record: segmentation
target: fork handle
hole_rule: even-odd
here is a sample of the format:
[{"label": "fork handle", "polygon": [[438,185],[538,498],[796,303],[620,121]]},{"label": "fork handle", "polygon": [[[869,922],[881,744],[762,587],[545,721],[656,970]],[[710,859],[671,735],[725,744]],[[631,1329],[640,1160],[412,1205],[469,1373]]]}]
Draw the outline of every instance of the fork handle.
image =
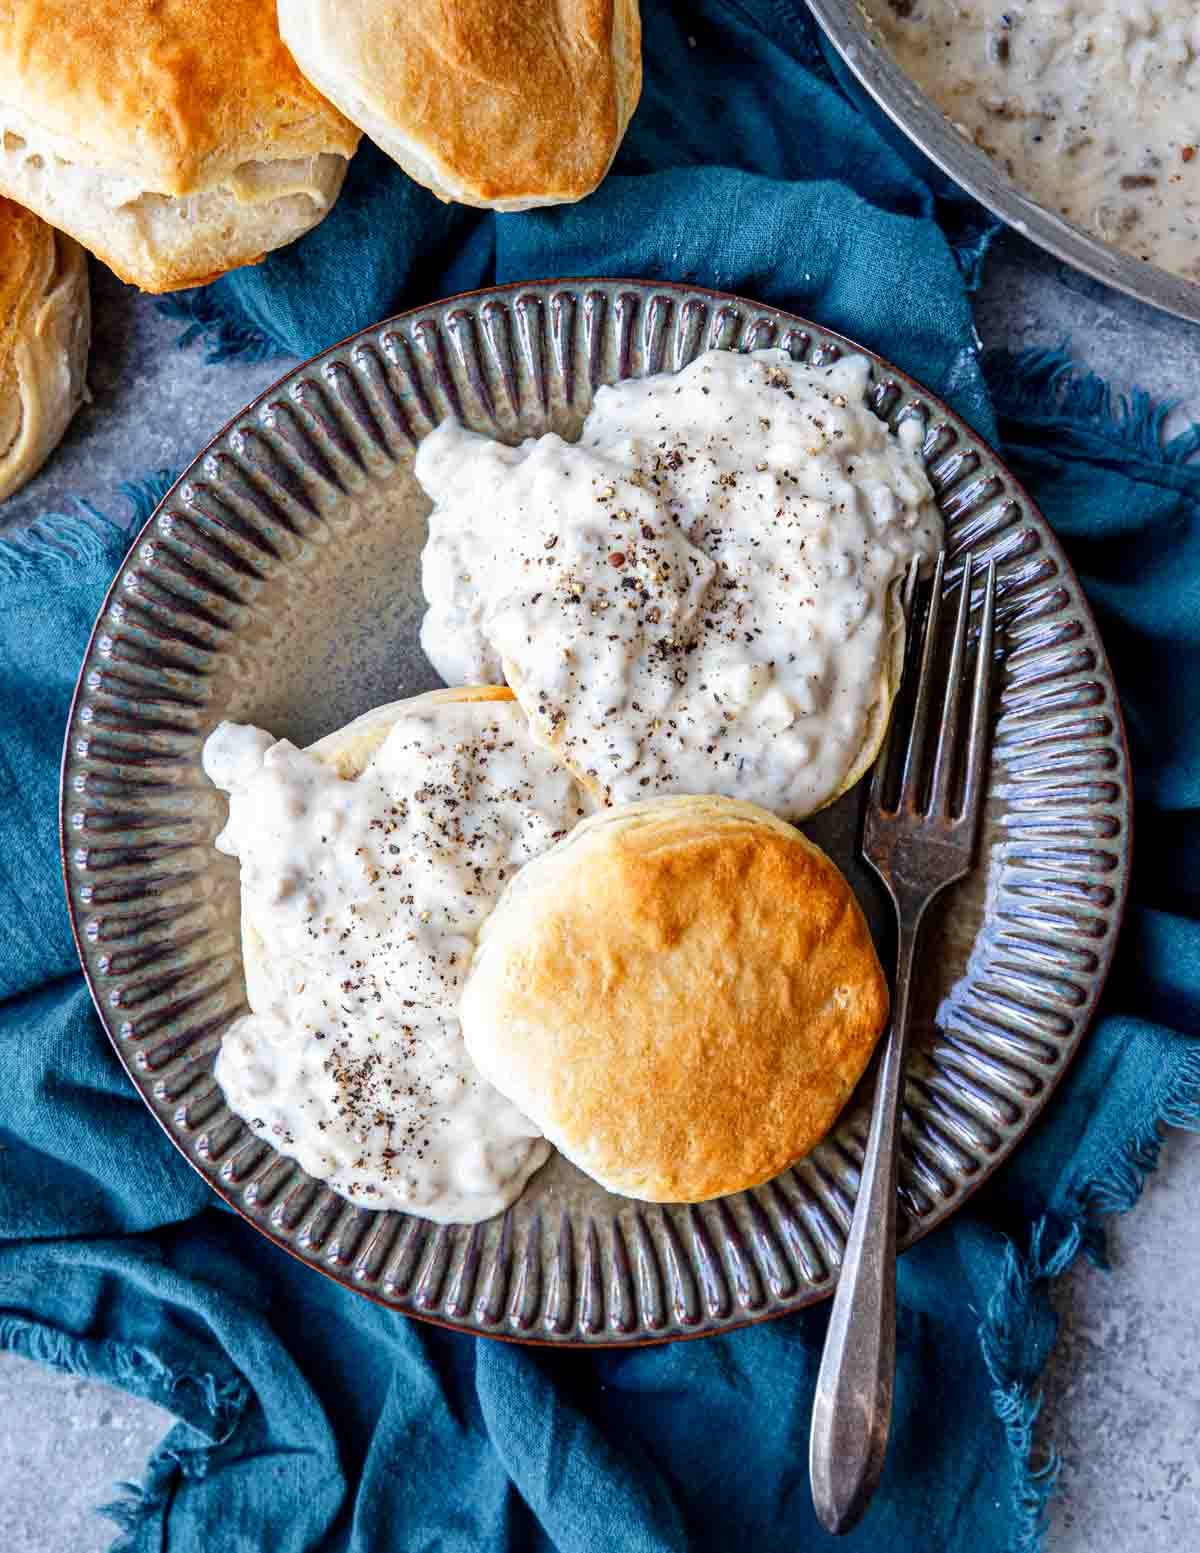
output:
[{"label": "fork handle", "polygon": [[882,1473],[890,1427],[895,1375],[895,1280],[897,1185],[901,1100],[908,1017],[909,992],[917,933],[901,933],[892,1023],[885,1044],[855,1208],[835,1294],[816,1390],[810,1440],[810,1479],[817,1518],[826,1531],[839,1535],[852,1529],[862,1517]]}]

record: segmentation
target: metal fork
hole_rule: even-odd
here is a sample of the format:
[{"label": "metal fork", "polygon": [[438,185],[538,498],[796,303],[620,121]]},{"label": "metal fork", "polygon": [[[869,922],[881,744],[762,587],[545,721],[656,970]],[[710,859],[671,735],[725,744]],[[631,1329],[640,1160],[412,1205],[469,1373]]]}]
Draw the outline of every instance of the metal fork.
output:
[{"label": "metal fork", "polygon": [[[965,683],[974,567],[970,552],[963,560],[959,599],[939,728],[930,769],[926,744],[938,662],[938,628],[942,611],[945,554],[938,557],[919,655],[919,669],[898,800],[890,803],[890,774],[905,734],[896,715],[876,766],[864,827],[863,852],[888,889],[898,916],[897,965],[891,1027],[885,1042],[859,1186],[817,1383],[810,1443],[810,1479],[818,1520],[829,1533],[846,1533],[860,1520],[880,1479],[889,1435],[895,1372],[895,1257],[900,1119],[912,980],[920,927],[928,906],[942,890],[971,871],[985,786],[990,687],[995,621],[995,562],[986,568],[967,732],[961,750],[958,740]],[[916,589],[915,570],[906,585],[905,607],[911,625]],[[911,633],[905,680],[910,682],[919,649]]]}]

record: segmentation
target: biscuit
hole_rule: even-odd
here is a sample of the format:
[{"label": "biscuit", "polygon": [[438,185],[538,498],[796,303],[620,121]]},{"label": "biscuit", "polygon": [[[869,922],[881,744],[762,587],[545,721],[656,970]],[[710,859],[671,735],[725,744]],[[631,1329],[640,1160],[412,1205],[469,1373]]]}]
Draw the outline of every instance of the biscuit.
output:
[{"label": "biscuit", "polygon": [[86,392],[85,382],[90,333],[90,303],[86,256],[77,244],[24,208],[0,197],[0,502],[18,490],[40,467],[59,442]]},{"label": "biscuit", "polygon": [[202,283],[294,239],[322,220],[336,198],[359,134],[301,75],[280,38],[273,6],[260,0],[228,0],[220,6],[177,0],[10,0],[0,32],[0,193],[14,198],[75,238],[126,281],[156,293]]},{"label": "biscuit", "polygon": [[581,822],[567,838],[522,869],[482,928],[459,1010],[465,1041],[475,1064],[566,1156],[612,1192],[653,1201],[701,1201],[761,1184],[810,1151],[829,1131],[863,1072],[888,1015],[888,991],[866,922],[847,881],[828,857],[793,828],[759,807],[729,798],[683,796],[618,807]]},{"label": "biscuit", "polygon": [[307,77],[409,175],[443,199],[507,211],[578,200],[595,189],[608,171],[642,89],[638,0],[454,0],[365,0],[350,6],[335,0],[278,0],[281,35]]}]

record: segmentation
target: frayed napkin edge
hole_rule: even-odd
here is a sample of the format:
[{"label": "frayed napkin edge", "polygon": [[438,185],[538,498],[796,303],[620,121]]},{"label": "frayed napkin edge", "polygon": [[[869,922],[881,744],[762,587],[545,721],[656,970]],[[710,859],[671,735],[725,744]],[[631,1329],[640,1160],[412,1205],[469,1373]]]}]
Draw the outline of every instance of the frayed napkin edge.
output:
[{"label": "frayed napkin edge", "polygon": [[1067,341],[1058,347],[988,351],[981,365],[1000,425],[1009,423],[1071,439],[1069,450],[1075,457],[1110,457],[1114,450],[1154,475],[1156,484],[1166,482],[1200,500],[1200,424],[1192,423],[1168,439],[1165,428],[1179,401],[1155,399],[1139,387],[1120,395],[1101,375],[1078,368]]},{"label": "frayed napkin edge", "polygon": [[169,1411],[181,1391],[192,1392],[191,1411],[203,1413],[210,1422],[203,1430],[180,1419],[174,1424],[151,1456],[140,1483],[125,1480],[116,1485],[120,1496],[95,1511],[115,1523],[119,1533],[110,1553],[160,1553],[165,1546],[165,1521],[176,1487],[177,1477],[202,1478],[207,1471],[209,1456],[234,1435],[251,1401],[252,1392],[240,1374],[222,1378],[205,1370],[173,1369],[153,1352],[139,1345],[76,1337],[26,1318],[10,1315],[0,1317],[0,1349],[88,1381],[100,1380]]},{"label": "frayed napkin edge", "polygon": [[1035,1429],[1043,1400],[1039,1387],[1046,1360],[1025,1370],[1010,1357],[1022,1351],[1021,1337],[1027,1333],[1039,1301],[1047,1308],[1050,1285],[1073,1265],[1081,1251],[1098,1269],[1109,1270],[1102,1220],[1135,1208],[1150,1175],[1159,1167],[1167,1127],[1200,1132],[1200,1046],[1183,1047],[1177,1070],[1172,1073],[1153,1117],[1140,1125],[1105,1167],[1075,1192],[1073,1216],[1066,1220],[1047,1213],[1032,1225],[1027,1255],[1009,1243],[1001,1287],[992,1298],[980,1328],[981,1351],[993,1385],[992,1400],[995,1413],[1005,1431],[1014,1469],[1013,1510],[1018,1525],[1010,1553],[1036,1553],[1046,1529],[1048,1509],[1060,1476],[1062,1458],[1051,1443],[1036,1461]]},{"label": "frayed napkin edge", "polygon": [[259,325],[248,320],[228,297],[223,297],[210,285],[165,295],[155,299],[155,306],[164,317],[185,323],[185,327],[174,342],[177,349],[186,349],[198,340],[204,345],[206,364],[233,362],[256,363],[295,355],[286,345],[270,335]]},{"label": "frayed napkin edge", "polygon": [[16,533],[0,536],[0,586],[17,587],[27,583],[43,583],[48,576],[59,575],[68,581],[80,567],[116,569],[131,540],[178,478],[173,471],[159,470],[134,481],[119,484],[116,493],[126,501],[129,511],[122,517],[115,517],[80,497],[73,501],[74,512],[47,513]]}]

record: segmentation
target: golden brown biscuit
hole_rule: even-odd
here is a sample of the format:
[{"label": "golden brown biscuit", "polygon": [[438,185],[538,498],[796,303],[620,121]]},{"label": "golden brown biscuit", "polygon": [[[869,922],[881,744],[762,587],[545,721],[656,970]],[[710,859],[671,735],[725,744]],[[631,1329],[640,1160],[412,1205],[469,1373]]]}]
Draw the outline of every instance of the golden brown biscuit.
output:
[{"label": "golden brown biscuit", "polygon": [[38,469],[58,443],[84,396],[90,329],[90,304],[86,256],[76,243],[18,205],[0,197],[0,502],[18,490]]},{"label": "golden brown biscuit", "polygon": [[307,77],[406,171],[443,199],[507,211],[577,200],[595,189],[608,170],[641,93],[639,0],[381,0],[278,0],[282,36]]},{"label": "golden brown biscuit", "polygon": [[20,201],[97,253],[121,278],[155,292],[201,283],[289,241],[319,222],[335,200],[359,134],[302,77],[281,41],[271,0],[63,0],[10,0],[0,7],[0,192]]},{"label": "golden brown biscuit", "polygon": [[757,806],[721,797],[671,797],[620,807],[582,822],[563,842],[522,869],[484,925],[459,1010],[467,1048],[482,1073],[532,1119],[565,1155],[613,1192],[654,1201],[699,1201],[758,1185],[810,1151],[832,1125],[862,1073],[888,1014],[888,992],[865,919],[844,877],[823,852],[791,827]]}]

